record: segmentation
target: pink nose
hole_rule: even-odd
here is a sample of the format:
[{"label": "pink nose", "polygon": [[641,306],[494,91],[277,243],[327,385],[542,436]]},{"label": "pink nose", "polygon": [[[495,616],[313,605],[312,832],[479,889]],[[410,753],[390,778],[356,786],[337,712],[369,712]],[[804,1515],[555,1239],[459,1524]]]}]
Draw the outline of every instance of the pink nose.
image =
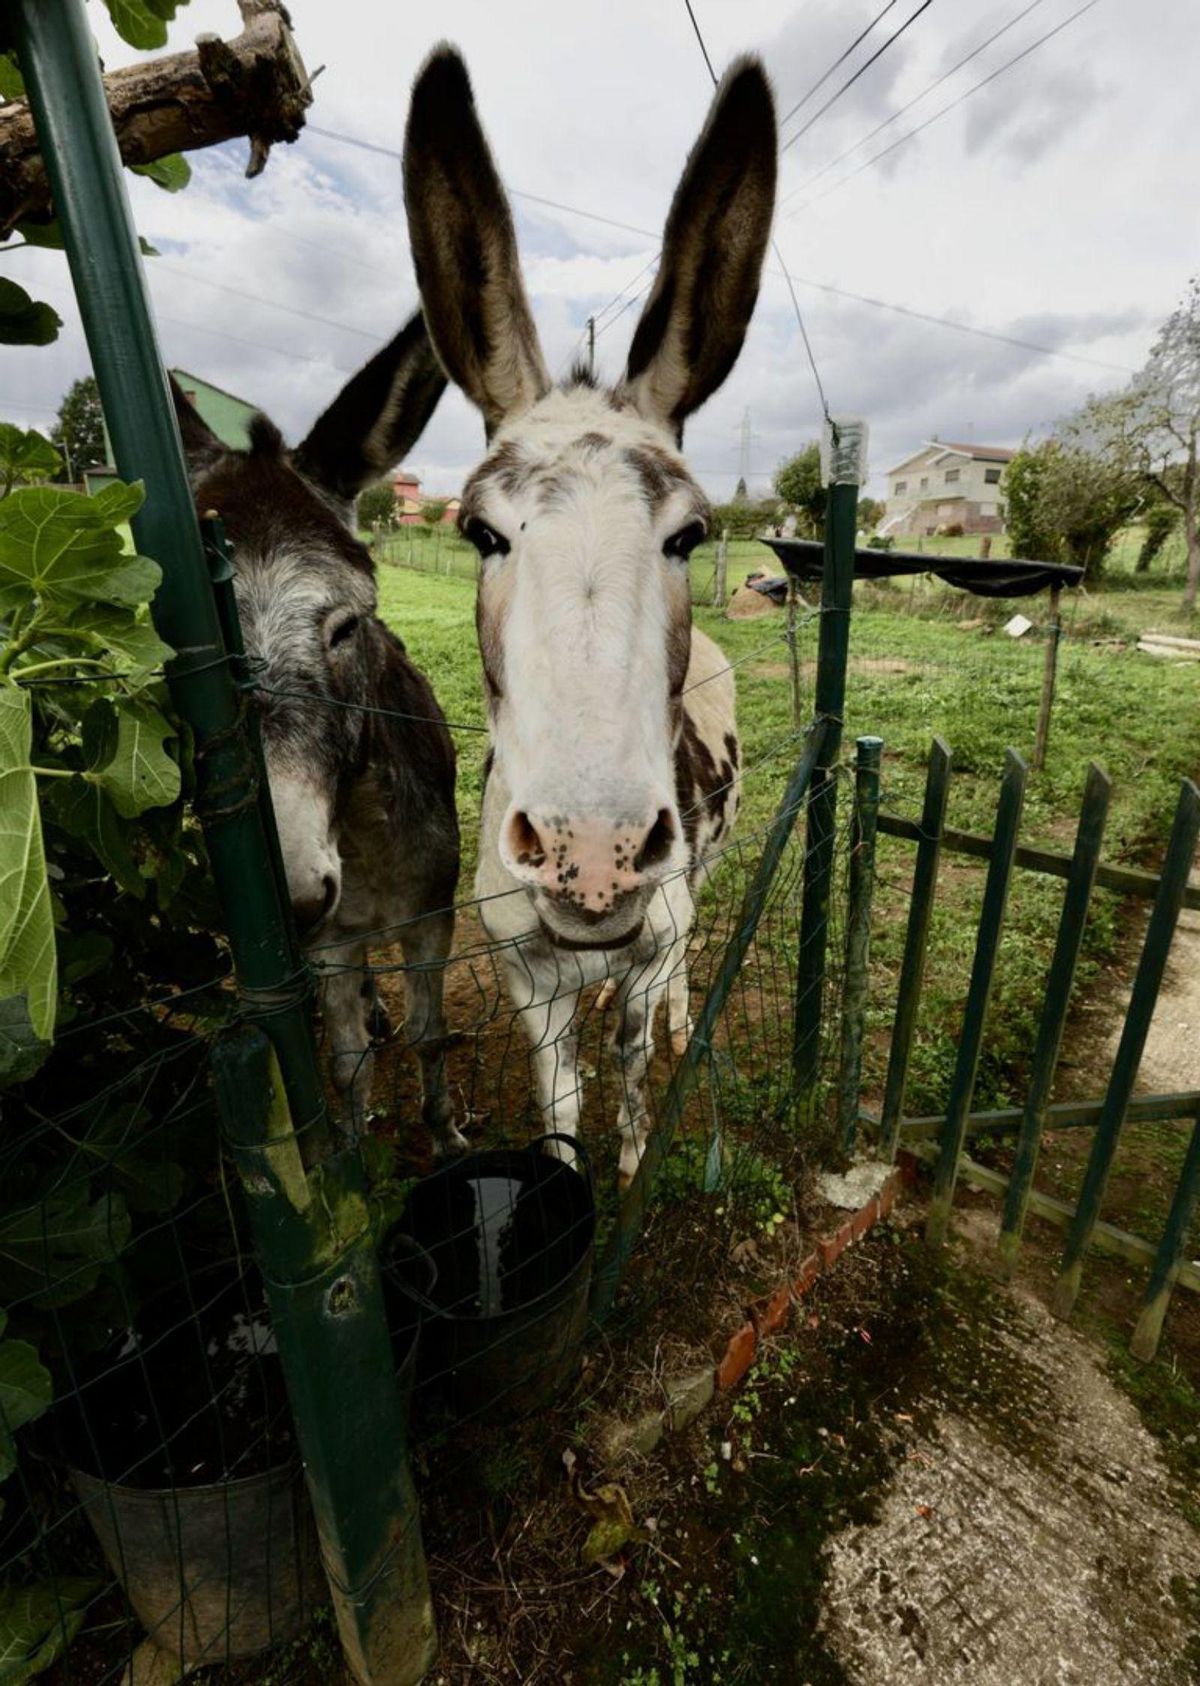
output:
[{"label": "pink nose", "polygon": [[501,854],[508,869],[523,882],[576,906],[579,911],[597,915],[610,911],[624,896],[664,877],[678,829],[673,810],[663,807],[650,820],[621,822],[566,815],[532,815],[521,809],[511,809],[501,834]]}]

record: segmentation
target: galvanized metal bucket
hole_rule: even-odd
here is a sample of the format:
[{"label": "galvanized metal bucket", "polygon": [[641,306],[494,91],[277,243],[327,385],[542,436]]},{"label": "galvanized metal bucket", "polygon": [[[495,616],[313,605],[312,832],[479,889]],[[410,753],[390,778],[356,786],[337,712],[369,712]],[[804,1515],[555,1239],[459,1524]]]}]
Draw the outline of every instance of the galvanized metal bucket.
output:
[{"label": "galvanized metal bucket", "polygon": [[[595,1231],[595,1202],[590,1169],[582,1145],[574,1138],[549,1134],[522,1148],[497,1149],[461,1156],[413,1186],[398,1229],[431,1255],[437,1278],[432,1293],[424,1294],[411,1277],[394,1281],[398,1291],[416,1302],[425,1313],[418,1369],[421,1385],[440,1393],[457,1420],[510,1421],[545,1407],[568,1383],[577,1369],[586,1328]],[[544,1151],[548,1143],[569,1144],[575,1165]]]}]

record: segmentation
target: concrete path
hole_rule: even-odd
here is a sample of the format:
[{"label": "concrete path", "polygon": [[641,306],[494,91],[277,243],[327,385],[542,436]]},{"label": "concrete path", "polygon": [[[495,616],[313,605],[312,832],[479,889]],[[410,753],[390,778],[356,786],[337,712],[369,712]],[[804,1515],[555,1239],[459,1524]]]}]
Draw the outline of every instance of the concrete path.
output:
[{"label": "concrete path", "polygon": [[1190,1679],[1182,1659],[1191,1628],[1179,1591],[1200,1576],[1200,1537],[1179,1515],[1156,1443],[1141,1423],[1134,1406],[1102,1373],[1086,1341],[1053,1320],[1037,1301],[1015,1290],[1012,1319],[996,1330],[1000,1366],[1008,1362],[1022,1392],[1006,1434],[997,1435],[987,1410],[965,1415],[942,1409],[925,1431],[899,1423],[907,1444],[874,1524],[848,1528],[833,1539],[822,1624],[852,1686],[1171,1686]]}]

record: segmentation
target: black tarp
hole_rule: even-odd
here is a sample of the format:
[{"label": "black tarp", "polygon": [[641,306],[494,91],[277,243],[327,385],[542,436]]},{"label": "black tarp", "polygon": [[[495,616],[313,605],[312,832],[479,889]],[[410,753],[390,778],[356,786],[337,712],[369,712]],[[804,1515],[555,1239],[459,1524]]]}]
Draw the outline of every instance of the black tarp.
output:
[{"label": "black tarp", "polygon": [[[1084,569],[1071,565],[1033,561],[940,557],[920,552],[860,548],[855,551],[855,579],[873,579],[930,573],[948,584],[981,597],[999,598],[1031,596],[1049,587],[1079,585]],[[823,574],[823,546],[821,541],[791,538],[763,538],[789,572],[800,581],[818,581]]]}]

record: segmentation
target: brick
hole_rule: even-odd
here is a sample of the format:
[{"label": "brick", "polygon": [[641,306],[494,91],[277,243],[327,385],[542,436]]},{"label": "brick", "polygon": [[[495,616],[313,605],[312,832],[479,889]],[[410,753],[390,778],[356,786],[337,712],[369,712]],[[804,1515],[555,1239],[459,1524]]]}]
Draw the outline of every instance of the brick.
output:
[{"label": "brick", "polygon": [[897,1197],[901,1181],[901,1175],[899,1171],[893,1171],[883,1186],[878,1197],[879,1214],[881,1219],[886,1218],[893,1208]]},{"label": "brick", "polygon": [[728,1390],[743,1378],[753,1362],[757,1344],[757,1337],[753,1325],[747,1321],[731,1338],[717,1372],[717,1386],[723,1391]]},{"label": "brick", "polygon": [[817,1245],[821,1260],[822,1268],[827,1271],[831,1269],[847,1244],[849,1237],[849,1226],[844,1226],[831,1235],[818,1238]]},{"label": "brick", "polygon": [[850,1219],[851,1238],[856,1241],[862,1238],[876,1223],[878,1216],[878,1198],[873,1198]]},{"label": "brick", "polygon": [[807,1292],[821,1272],[822,1265],[821,1258],[818,1252],[814,1251],[804,1259],[798,1276],[792,1284],[792,1292],[795,1297],[801,1297]]},{"label": "brick", "polygon": [[766,1301],[759,1314],[758,1324],[760,1331],[773,1332],[782,1326],[789,1312],[791,1301],[791,1285],[785,1283],[772,1295]]}]

